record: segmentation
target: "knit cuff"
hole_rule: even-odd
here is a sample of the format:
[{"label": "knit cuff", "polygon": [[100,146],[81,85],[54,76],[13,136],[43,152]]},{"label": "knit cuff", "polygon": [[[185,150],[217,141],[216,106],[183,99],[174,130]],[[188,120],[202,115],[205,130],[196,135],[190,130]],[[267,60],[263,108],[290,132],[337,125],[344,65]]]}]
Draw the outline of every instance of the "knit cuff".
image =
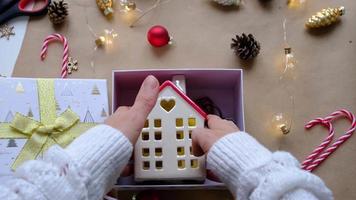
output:
[{"label": "knit cuff", "polygon": [[[328,189],[324,183],[320,178],[309,172],[302,170],[299,168],[288,168],[286,167],[279,170],[272,171],[261,178],[261,180],[258,185],[253,191],[249,197],[251,199],[281,199],[281,198],[290,200],[295,199],[302,199],[301,195],[305,196],[305,193],[310,193],[309,196],[311,195],[318,198],[315,199],[329,200],[333,200],[332,192]],[[295,189],[303,189],[304,193],[294,193]]]},{"label": "knit cuff", "polygon": [[237,132],[225,136],[216,142],[211,148],[208,154],[207,158],[208,166],[228,187],[233,194],[237,193],[236,192],[238,180],[242,173],[261,166],[265,164],[270,161],[272,156],[271,152],[264,147],[251,136],[244,132]]},{"label": "knit cuff", "polygon": [[92,195],[97,195],[108,190],[118,177],[120,173],[130,159],[133,149],[133,147],[129,140],[119,131],[107,125],[99,125],[91,129],[90,129],[72,142],[66,149],[66,151],[77,164],[77,165],[90,174],[89,187],[89,193],[94,190],[97,194]]}]

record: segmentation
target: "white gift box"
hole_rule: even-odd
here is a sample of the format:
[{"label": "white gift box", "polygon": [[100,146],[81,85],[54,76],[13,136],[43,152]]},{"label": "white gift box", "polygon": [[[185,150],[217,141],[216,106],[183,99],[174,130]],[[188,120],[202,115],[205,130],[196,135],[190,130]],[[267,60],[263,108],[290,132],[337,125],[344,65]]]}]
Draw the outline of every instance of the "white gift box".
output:
[{"label": "white gift box", "polygon": [[[55,105],[55,111],[57,116],[58,116],[69,108],[80,118],[78,123],[102,123],[109,113],[108,106],[108,101],[107,84],[106,80],[72,79],[50,79],[53,81]],[[0,126],[11,123],[16,113],[20,114],[39,122],[41,122],[38,87],[38,79],[24,78],[0,78]],[[11,167],[14,162],[26,143],[28,139],[0,139],[0,179],[10,175],[12,172]]]}]

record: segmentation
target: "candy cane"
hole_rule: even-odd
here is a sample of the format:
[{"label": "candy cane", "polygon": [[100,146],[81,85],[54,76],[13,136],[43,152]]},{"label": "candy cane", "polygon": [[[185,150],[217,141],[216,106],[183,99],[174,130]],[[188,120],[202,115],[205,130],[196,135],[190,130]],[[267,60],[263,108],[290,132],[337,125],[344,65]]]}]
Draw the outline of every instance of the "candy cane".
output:
[{"label": "candy cane", "polygon": [[307,129],[309,129],[313,127],[318,124],[320,124],[329,129],[329,133],[328,135],[321,144],[314,150],[312,152],[303,162],[301,166],[302,169],[306,169],[312,161],[314,161],[318,155],[324,151],[331,142],[334,136],[334,129],[331,123],[326,121],[323,120],[325,119],[319,118],[316,119],[311,121],[304,127]]},{"label": "candy cane", "polygon": [[[343,109],[336,111],[331,114],[323,119],[319,118],[322,121],[314,120],[313,120],[306,125],[307,129],[309,124],[320,123],[330,123],[331,129],[332,130],[334,129],[333,128],[331,124],[332,121],[343,116],[347,118],[351,123],[351,126],[349,130],[335,141],[330,147],[326,148],[327,145],[322,147],[323,148],[318,148],[312,152],[302,164],[301,168],[311,172],[330,156],[338,148],[351,137],[354,132],[356,128],[356,120],[354,115],[350,112],[344,109]],[[327,141],[331,133],[329,135],[319,147],[326,141]],[[317,153],[317,155],[313,155],[313,153]]]},{"label": "candy cane", "polygon": [[58,40],[63,43],[63,52],[62,63],[61,76],[62,78],[66,78],[68,74],[67,67],[69,55],[69,48],[67,39],[62,35],[57,33],[55,33],[46,37],[42,46],[40,57],[41,57],[41,60],[44,60],[46,56],[48,47],[48,44],[54,41]]}]

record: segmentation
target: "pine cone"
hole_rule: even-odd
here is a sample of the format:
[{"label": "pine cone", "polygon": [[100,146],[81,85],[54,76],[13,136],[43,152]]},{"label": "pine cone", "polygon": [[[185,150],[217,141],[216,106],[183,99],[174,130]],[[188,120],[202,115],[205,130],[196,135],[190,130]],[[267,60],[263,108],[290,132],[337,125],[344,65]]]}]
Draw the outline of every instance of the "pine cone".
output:
[{"label": "pine cone", "polygon": [[233,41],[231,44],[231,49],[233,49],[236,55],[240,57],[241,59],[245,60],[250,59],[255,57],[259,54],[260,50],[260,43],[254,39],[253,35],[249,33],[247,37],[243,32],[242,36],[240,36],[236,35],[236,39],[233,38],[232,41]]},{"label": "pine cone", "polygon": [[60,1],[52,1],[48,8],[48,14],[50,19],[53,24],[59,24],[63,22],[68,14],[68,4],[62,0],[58,0]]},{"label": "pine cone", "polygon": [[345,8],[342,6],[338,8],[328,8],[316,13],[316,14],[309,18],[305,25],[306,25],[307,28],[316,28],[325,27],[330,25],[338,21],[340,17],[340,16],[344,15],[345,11]]}]

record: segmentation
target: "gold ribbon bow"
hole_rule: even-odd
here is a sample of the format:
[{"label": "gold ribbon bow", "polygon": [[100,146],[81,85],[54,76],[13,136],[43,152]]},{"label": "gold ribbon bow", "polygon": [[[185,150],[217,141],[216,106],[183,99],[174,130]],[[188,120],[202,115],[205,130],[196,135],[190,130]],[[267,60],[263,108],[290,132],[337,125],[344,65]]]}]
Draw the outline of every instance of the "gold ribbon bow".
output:
[{"label": "gold ribbon bow", "polygon": [[92,123],[80,123],[79,118],[72,110],[68,109],[58,117],[56,115],[54,85],[54,80],[50,79],[38,79],[37,81],[40,113],[40,122],[34,120],[18,113],[17,112],[11,124],[5,123],[0,124],[0,139],[28,139],[26,143],[13,164],[11,169],[16,169],[18,165],[19,165],[25,161],[35,159],[38,155],[46,150],[55,143],[63,147],[67,146],[72,141],[82,133],[96,124]]}]

